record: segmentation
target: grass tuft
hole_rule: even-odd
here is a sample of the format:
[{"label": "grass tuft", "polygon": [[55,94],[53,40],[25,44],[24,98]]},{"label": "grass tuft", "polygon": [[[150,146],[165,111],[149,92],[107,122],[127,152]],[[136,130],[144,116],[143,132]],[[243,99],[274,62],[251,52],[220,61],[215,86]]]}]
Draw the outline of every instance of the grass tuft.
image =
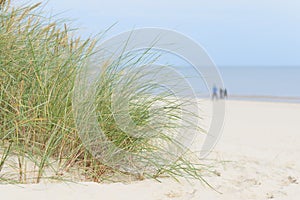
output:
[{"label": "grass tuft", "polygon": [[[96,138],[92,144],[97,144],[89,149],[83,140],[81,131],[91,127],[76,126],[78,123],[72,102],[76,77],[86,66],[88,59],[95,53],[96,39],[90,38],[83,40],[74,33],[63,21],[45,18],[39,4],[17,7],[12,7],[10,1],[4,2],[0,1],[0,126],[0,153],[0,182],[25,183],[39,182],[43,180],[90,180],[99,182],[105,179],[105,174],[117,173],[110,167],[116,167],[126,174],[126,166],[140,171],[142,166],[151,171],[144,170],[144,177],[158,178],[163,175],[174,177],[187,176],[202,180],[200,168],[193,164],[183,155],[175,159],[169,159],[175,156],[164,147],[169,146],[181,147],[179,143],[174,138],[178,131],[182,104],[189,103],[172,99],[170,93],[165,91],[158,92],[157,86],[141,82],[150,72],[138,67],[153,63],[157,57],[150,56],[146,53],[123,55],[120,59],[102,66],[103,71],[94,85],[95,91],[95,98],[89,97],[96,109],[97,125],[102,131],[106,139],[102,137]],[[122,98],[127,98],[129,103],[127,111],[135,126],[134,130],[128,130],[120,127],[120,123],[116,119],[117,114],[122,120]],[[98,147],[105,146],[108,141],[123,152],[129,152],[134,157],[122,157],[126,154],[116,154],[115,149],[104,150]],[[90,116],[87,109],[81,116],[79,124],[87,125]],[[113,91],[122,92],[115,99]],[[107,162],[100,158],[108,158]],[[153,71],[154,75],[160,71]],[[161,117],[164,112],[165,119]],[[140,138],[134,135],[139,134]],[[122,86],[122,91],[118,90]]]}]

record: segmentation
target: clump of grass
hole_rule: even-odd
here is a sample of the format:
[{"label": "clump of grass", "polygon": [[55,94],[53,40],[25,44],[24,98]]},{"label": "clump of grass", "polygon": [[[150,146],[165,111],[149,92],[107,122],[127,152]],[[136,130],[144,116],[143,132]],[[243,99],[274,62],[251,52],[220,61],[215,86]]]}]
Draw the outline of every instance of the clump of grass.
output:
[{"label": "clump of grass", "polygon": [[[143,74],[143,68],[134,68],[138,65],[145,65],[155,60],[144,59],[147,54],[137,55],[125,55],[118,61],[107,64],[93,87],[96,92],[88,99],[96,109],[96,116],[97,124],[104,134],[105,138],[99,136],[97,132],[86,140],[81,133],[89,129],[82,123],[90,120],[90,108],[79,110],[81,118],[78,120],[76,111],[74,119],[74,103],[72,99],[74,95],[75,81],[79,72],[87,66],[87,61],[94,52],[96,40],[91,38],[83,40],[76,36],[64,23],[46,18],[39,9],[40,4],[13,8],[7,3],[1,4],[0,18],[0,132],[2,155],[0,162],[0,179],[9,182],[40,182],[42,178],[67,179],[63,175],[74,169],[82,169],[79,174],[84,176],[84,180],[102,181],[102,174],[113,171],[111,167],[118,168],[122,171],[128,171],[126,167],[133,168],[138,171],[143,167],[151,169],[151,173],[145,175],[156,178],[163,174],[176,177],[187,175],[201,180],[201,170],[182,155],[174,160],[169,159],[174,156],[163,147],[170,145],[181,146],[172,136],[178,130],[182,101],[174,101],[168,92],[162,92],[155,96],[151,95],[157,89],[155,85],[144,83],[136,84],[138,80],[142,80],[149,72]],[[115,117],[122,111],[121,102],[126,97],[129,101],[129,115],[136,127],[134,130],[125,130],[121,128]],[[123,152],[131,152],[132,157],[124,157],[125,154],[116,154],[115,149],[103,149],[108,141]],[[17,170],[17,176],[12,178],[7,177],[4,170],[5,166]],[[122,85],[122,93],[112,102],[114,91]],[[166,114],[167,118],[161,118],[161,110]],[[136,132],[143,137],[135,137]],[[93,146],[87,149],[87,144]]]},{"label": "clump of grass", "polygon": [[[93,48],[94,43],[91,39],[83,40],[74,36],[73,31],[68,29],[66,25],[56,21],[52,21],[42,16],[38,9],[40,4],[16,8],[10,7],[10,3],[8,2],[2,6],[0,13],[0,104],[0,137],[2,141],[10,141],[12,145],[10,152],[18,156],[27,156],[32,159],[37,168],[36,181],[39,182],[45,168],[50,166],[50,158],[60,161],[60,165],[57,170],[65,170],[68,166],[73,165],[77,160],[73,157],[78,157],[86,153],[76,133],[72,112],[72,94],[74,79],[78,68],[82,67],[84,61],[91,52]],[[19,168],[22,167],[21,159],[19,159]],[[25,175],[20,172],[20,176]]]},{"label": "clump of grass", "polygon": [[[165,70],[166,66],[151,67],[155,62],[159,58],[160,54],[150,53],[151,48],[144,50],[124,53],[109,63],[104,62],[104,66],[100,70],[97,63],[90,64],[92,67],[83,70],[77,79],[82,80],[78,84],[76,98],[74,105],[79,132],[83,141],[92,154],[107,165],[133,174],[143,175],[149,177],[156,177],[162,174],[182,174],[183,177],[191,171],[195,178],[200,175],[197,167],[193,168],[193,166],[184,154],[186,150],[180,140],[181,135],[189,136],[188,131],[202,131],[198,125],[191,119],[200,118],[195,115],[195,110],[189,110],[189,106],[195,103],[187,98],[179,97],[174,97],[172,92],[164,87],[163,83],[159,84],[160,78],[173,78],[165,74],[171,71]],[[168,81],[174,83],[168,86],[179,86],[182,80],[177,80],[178,77]],[[96,53],[96,58],[100,55]],[[88,73],[90,69],[93,73]],[[188,166],[186,169],[182,166]],[[103,64],[100,60],[100,65]]]}]

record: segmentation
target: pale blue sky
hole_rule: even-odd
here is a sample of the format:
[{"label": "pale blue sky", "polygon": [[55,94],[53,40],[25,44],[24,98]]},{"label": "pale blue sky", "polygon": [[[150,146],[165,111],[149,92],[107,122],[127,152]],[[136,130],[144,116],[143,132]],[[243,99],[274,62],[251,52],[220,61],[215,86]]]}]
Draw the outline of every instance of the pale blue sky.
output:
[{"label": "pale blue sky", "polygon": [[[191,37],[203,46],[218,66],[300,66],[300,0],[205,0],[162,0],[158,1],[140,0],[110,0],[106,1],[94,0],[49,0],[45,10],[54,13],[61,13],[61,17],[67,18],[75,20],[75,25],[81,28],[80,33],[86,36],[103,31],[116,22],[119,22],[109,33],[111,35],[141,27],[161,27],[176,30]],[[41,2],[38,0],[34,0],[33,2]]]}]

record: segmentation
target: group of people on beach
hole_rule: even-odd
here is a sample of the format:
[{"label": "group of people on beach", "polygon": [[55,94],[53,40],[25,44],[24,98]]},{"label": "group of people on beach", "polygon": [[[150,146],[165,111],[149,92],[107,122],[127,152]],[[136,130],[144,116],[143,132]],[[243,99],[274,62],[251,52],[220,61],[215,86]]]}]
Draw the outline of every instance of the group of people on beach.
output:
[{"label": "group of people on beach", "polygon": [[[212,100],[223,99],[227,99],[228,97],[227,89],[225,88],[219,88],[219,90],[218,89],[216,86],[213,86]],[[219,95],[218,96],[218,91],[219,91]]]}]

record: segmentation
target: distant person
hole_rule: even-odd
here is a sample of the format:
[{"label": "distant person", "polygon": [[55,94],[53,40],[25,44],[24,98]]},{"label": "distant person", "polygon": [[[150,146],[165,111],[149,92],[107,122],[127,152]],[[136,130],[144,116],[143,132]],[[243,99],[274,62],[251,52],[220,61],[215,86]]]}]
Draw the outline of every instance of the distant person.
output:
[{"label": "distant person", "polygon": [[219,89],[220,99],[223,99],[224,97],[224,92],[222,88]]},{"label": "distant person", "polygon": [[228,96],[227,89],[225,87],[224,92],[224,98],[226,98],[227,100]]},{"label": "distant person", "polygon": [[218,93],[217,95],[218,90],[216,86],[214,84],[213,88],[212,92],[213,91],[212,98],[213,99],[211,100],[218,99]]}]

